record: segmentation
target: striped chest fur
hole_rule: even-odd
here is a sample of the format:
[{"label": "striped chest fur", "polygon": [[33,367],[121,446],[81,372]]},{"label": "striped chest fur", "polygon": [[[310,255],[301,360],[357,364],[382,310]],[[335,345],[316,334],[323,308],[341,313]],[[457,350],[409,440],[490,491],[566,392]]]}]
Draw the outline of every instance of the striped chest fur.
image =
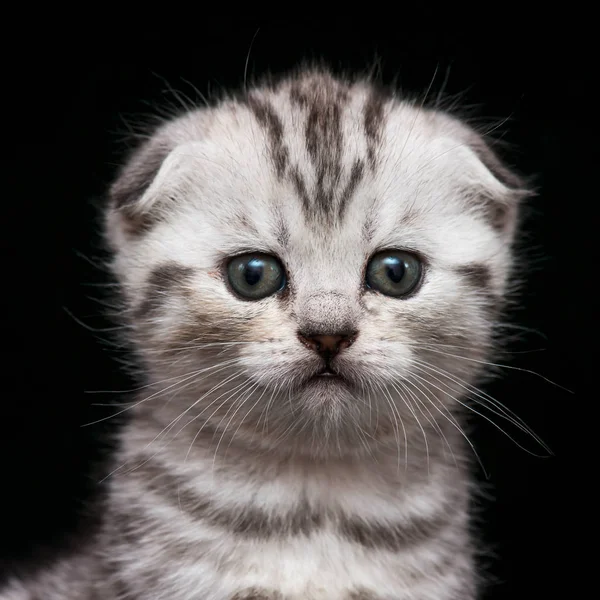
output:
[{"label": "striped chest fur", "polygon": [[[133,426],[130,435],[138,441],[129,447],[131,472],[114,480],[105,560],[111,564],[109,582],[126,597],[226,599],[355,600],[462,597],[473,590],[472,547],[467,532],[468,482],[448,453],[434,443],[427,468],[427,457],[417,452],[410,466],[398,465],[398,456],[387,452],[368,460],[335,459],[320,461],[266,456],[259,462],[230,447],[227,455],[215,463],[214,449],[194,449],[188,459],[175,448],[165,449],[160,459],[138,451],[151,426],[135,433]],[[152,590],[152,596],[137,596],[139,589]]]},{"label": "striped chest fur", "polygon": [[469,449],[461,415],[472,397],[489,402],[475,387],[498,339],[495,327],[509,287],[514,232],[523,185],[497,158],[481,135],[445,112],[406,100],[366,80],[349,81],[324,72],[308,70],[167,121],[132,154],[111,189],[106,215],[107,238],[113,252],[112,268],[121,286],[123,330],[134,347],[144,382],[121,437],[121,449],[112,475],[105,526],[93,551],[106,576],[94,578],[95,596],[73,594],[73,599],[167,600],[469,600],[475,597],[474,546],[468,531]]}]

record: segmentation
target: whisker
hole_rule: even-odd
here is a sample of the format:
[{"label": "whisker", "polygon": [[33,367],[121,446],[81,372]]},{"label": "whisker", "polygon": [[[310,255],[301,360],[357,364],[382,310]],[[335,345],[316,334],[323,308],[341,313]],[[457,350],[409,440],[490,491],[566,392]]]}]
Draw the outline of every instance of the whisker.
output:
[{"label": "whisker", "polygon": [[[415,360],[414,363],[422,367],[449,379],[472,395],[480,399],[479,404],[491,410],[495,414],[499,414],[480,402],[488,402],[499,411],[501,416],[510,422],[522,431],[528,434],[548,452],[552,454],[551,450],[535,432],[519,417],[514,412],[490,395],[473,385],[463,381],[459,378],[450,374],[445,370],[439,367],[434,367],[425,362]],[[432,375],[430,375],[440,383],[452,389],[443,381]]]},{"label": "whisker", "polygon": [[[254,390],[258,387],[259,383],[255,382],[241,402],[230,418],[223,431],[215,450],[213,462],[213,472],[215,467],[218,450],[225,434],[235,416],[244,405],[251,397]],[[264,388],[262,393],[254,403],[248,410],[238,425],[231,438],[228,445],[225,450],[225,456],[233,440],[243,423],[245,419],[260,401],[266,392],[266,388]]]},{"label": "whisker", "polygon": [[[439,435],[448,448],[456,464],[456,459],[448,441],[443,431],[431,412],[423,401],[419,398],[418,394],[412,391],[408,386],[409,383],[419,391],[413,383],[407,381],[405,382],[400,378],[396,378],[395,381],[405,389],[405,390],[417,403],[417,407],[428,422]],[[423,413],[420,405],[429,415],[429,417]]]},{"label": "whisker", "polygon": [[[213,371],[210,375],[221,371],[225,369],[239,361],[239,359],[232,359],[232,360],[199,370],[186,377],[180,382],[179,381],[167,387],[156,392],[148,397],[136,402],[131,406],[106,417],[81,425],[81,427],[87,427],[107,420],[113,418],[162,394],[172,388],[192,379],[198,375],[209,371]],[[188,385],[195,383],[202,380],[202,379],[195,381]],[[221,367],[214,371],[217,367]]]},{"label": "whisker", "polygon": [[[441,427],[431,412],[427,407],[423,400],[419,399],[419,393],[423,395],[426,400],[447,420],[449,420],[448,416],[441,412],[439,408],[435,405],[426,390],[424,390],[421,386],[409,379],[406,379],[403,383],[401,379],[398,379],[398,382],[403,384],[416,400],[421,403],[431,418],[433,422],[432,424],[448,448],[453,458],[455,465],[458,463],[448,440],[445,435]],[[408,387],[409,385],[416,389],[416,392],[412,392]],[[453,419],[455,424],[458,425],[455,419]]]},{"label": "whisker", "polygon": [[[243,371],[241,371],[230,376],[211,389],[166,426],[143,448],[143,452],[146,450],[163,435],[169,432],[180,419],[204,397],[243,373]],[[184,426],[168,441],[161,446],[148,458],[125,472],[125,473],[129,473],[139,468],[154,458],[158,453],[169,445],[185,427]],[[125,466],[125,463],[114,470],[100,481],[103,481]]]},{"label": "whisker", "polygon": [[[77,257],[82,259],[90,265],[99,271],[104,272],[110,271],[106,263],[100,263],[89,257],[79,250],[73,247],[72,251]],[[116,285],[118,284],[113,284]]]},{"label": "whisker", "polygon": [[199,371],[195,370],[184,374],[171,377],[151,383],[142,385],[138,387],[125,390],[84,390],[84,393],[89,394],[127,394],[143,390],[149,388],[158,386],[164,383],[178,379],[181,379],[191,374],[195,374]]},{"label": "whisker", "polygon": [[254,34],[251,41],[246,58],[244,67],[243,80],[243,87],[246,92],[247,90],[247,75],[250,57],[254,42],[260,30],[260,26]]},{"label": "whisker", "polygon": [[250,443],[254,440],[254,436],[256,433],[261,420],[262,420],[264,413],[265,420],[264,420],[262,432],[263,436],[266,434],[266,429],[268,426],[268,412],[272,403],[282,384],[280,381],[276,386],[274,386],[270,397],[262,411],[257,421],[254,432],[251,438]]},{"label": "whisker", "polygon": [[[244,344],[258,344],[263,343],[260,341],[234,341],[230,342],[207,342],[200,344],[192,344],[184,346],[174,347],[170,347],[169,351],[203,350],[209,348],[226,346],[227,348]],[[150,354],[157,354],[161,355],[166,353],[164,350],[156,349],[149,349],[144,352]]]},{"label": "whisker", "polygon": [[192,88],[193,91],[197,96],[204,104],[205,106],[209,106],[209,103],[207,99],[193,83],[183,77],[180,76],[181,81]]},{"label": "whisker", "polygon": [[397,391],[400,397],[404,403],[408,408],[415,420],[422,433],[425,445],[427,459],[427,463],[428,473],[430,472],[430,461],[429,446],[424,428],[422,427],[421,423],[412,407],[412,403],[407,399],[409,398],[402,393],[395,384],[394,381],[390,381],[390,385]]},{"label": "whisker", "polygon": [[[204,421],[194,436],[190,444],[183,463],[185,464],[194,445],[204,427],[222,406],[232,399],[239,393],[243,393],[243,387],[249,383],[246,380],[229,392],[229,395],[219,405]],[[187,423],[184,426],[180,431],[182,430],[193,422],[214,405],[216,401],[227,393],[225,392],[213,401],[197,415]]]},{"label": "whisker", "polygon": [[[445,410],[447,414],[441,411],[439,407],[432,401],[435,399],[435,395],[428,390],[431,394],[431,396],[426,393],[425,396],[431,404],[460,434],[466,441],[470,447],[479,464],[481,467],[485,477],[489,477],[484,465],[472,442],[449,410],[442,404],[439,405]],[[409,373],[407,381],[416,387],[418,382],[414,381],[410,381],[414,378]]]},{"label": "whisker", "polygon": [[121,331],[127,329],[131,329],[131,326],[127,325],[121,325],[103,328],[95,328],[85,323],[75,316],[66,306],[62,306],[63,311],[79,325],[88,331],[95,333],[104,333],[117,331]]},{"label": "whisker", "polygon": [[[427,383],[468,410],[478,415],[490,423],[490,424],[501,432],[520,448],[531,455],[539,458],[543,458],[543,456],[535,454],[520,444],[516,440],[494,421],[488,417],[467,404],[461,401],[456,397],[415,373],[412,373],[412,376]],[[488,410],[493,411],[488,408]]]},{"label": "whisker", "polygon": [[385,399],[389,406],[394,420],[394,429],[397,449],[398,467],[398,471],[400,468],[400,443],[398,421],[402,427],[404,440],[405,464],[405,470],[408,470],[408,443],[406,430],[404,424],[397,408],[394,404],[393,400],[386,388],[377,381],[374,381],[375,385],[381,390],[384,395]]},{"label": "whisker", "polygon": [[542,379],[548,383],[572,394],[574,394],[574,392],[547,378],[539,373],[532,370],[510,365],[495,363],[472,358],[445,352],[434,348],[428,348],[430,351],[439,353],[451,357],[484,365],[504,368],[526,373],[531,374]]}]

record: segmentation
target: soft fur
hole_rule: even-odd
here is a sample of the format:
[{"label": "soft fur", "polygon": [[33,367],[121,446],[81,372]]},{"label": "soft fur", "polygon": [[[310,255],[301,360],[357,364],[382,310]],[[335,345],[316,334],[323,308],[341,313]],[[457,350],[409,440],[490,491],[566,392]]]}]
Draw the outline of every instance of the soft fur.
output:
[{"label": "soft fur", "polygon": [[[455,117],[387,93],[367,80],[350,81],[311,69],[165,122],[130,158],[110,192],[105,227],[124,301],[123,317],[143,371],[145,385],[122,433],[100,533],[74,555],[30,581],[12,581],[0,595],[3,600],[245,600],[468,600],[476,597],[475,544],[469,530],[469,449],[462,427],[463,406],[494,346],[494,326],[505,297],[519,198],[525,193],[519,180],[500,163],[481,136]],[[279,257],[288,275],[288,287],[281,293],[258,301],[241,300],[228,287],[223,266],[229,256],[257,250]],[[377,250],[405,248],[421,256],[425,274],[420,288],[406,298],[387,297],[364,286],[366,264]],[[346,382],[310,380],[321,368],[321,359],[299,339],[298,332],[332,333],[357,331],[355,342],[334,359]]]}]

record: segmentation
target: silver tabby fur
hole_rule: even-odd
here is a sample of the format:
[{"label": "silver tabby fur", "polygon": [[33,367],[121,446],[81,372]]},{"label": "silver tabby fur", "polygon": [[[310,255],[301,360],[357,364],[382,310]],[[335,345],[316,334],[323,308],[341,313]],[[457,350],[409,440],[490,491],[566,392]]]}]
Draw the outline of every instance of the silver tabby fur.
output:
[{"label": "silver tabby fur", "polygon": [[[368,80],[341,80],[324,70],[306,70],[167,121],[132,155],[112,187],[106,214],[106,234],[114,254],[112,266],[122,288],[123,317],[144,374],[144,386],[121,435],[100,532],[70,556],[27,581],[13,579],[0,594],[2,600],[465,600],[475,599],[479,582],[474,567],[475,543],[469,525],[471,451],[462,432],[464,400],[495,346],[494,329],[507,289],[519,201],[526,192],[520,180],[502,164],[479,134],[455,117],[380,90]],[[289,276],[286,292],[254,302],[241,300],[229,290],[222,266],[229,256],[252,250],[279,256]],[[364,287],[365,264],[376,251],[393,248],[417,252],[425,264],[423,284],[410,298],[390,298]],[[298,330],[329,334],[348,329],[358,332],[357,339],[334,360],[347,382],[309,379],[321,369],[321,359],[298,339]]]}]

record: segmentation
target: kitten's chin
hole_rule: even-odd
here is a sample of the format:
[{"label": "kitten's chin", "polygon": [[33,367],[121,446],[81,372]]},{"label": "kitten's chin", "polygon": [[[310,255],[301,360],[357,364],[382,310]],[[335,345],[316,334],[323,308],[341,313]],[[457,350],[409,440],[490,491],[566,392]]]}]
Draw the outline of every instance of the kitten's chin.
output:
[{"label": "kitten's chin", "polygon": [[325,424],[330,427],[348,411],[352,411],[356,404],[356,391],[348,380],[341,376],[333,374],[329,375],[317,375],[310,377],[296,394],[295,403],[317,427]]}]

